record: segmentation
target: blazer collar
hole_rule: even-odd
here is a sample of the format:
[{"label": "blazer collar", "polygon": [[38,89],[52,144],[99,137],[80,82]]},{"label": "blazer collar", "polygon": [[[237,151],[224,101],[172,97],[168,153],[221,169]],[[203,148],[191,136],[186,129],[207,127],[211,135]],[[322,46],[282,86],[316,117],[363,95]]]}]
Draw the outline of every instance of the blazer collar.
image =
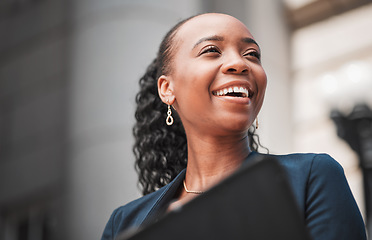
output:
[{"label": "blazer collar", "polygon": [[159,196],[155,201],[155,203],[145,218],[141,226],[145,225],[148,223],[157,221],[162,216],[163,216],[166,211],[169,204],[175,196],[185,177],[186,169],[183,169],[170,183],[161,189],[158,190],[160,195]]}]

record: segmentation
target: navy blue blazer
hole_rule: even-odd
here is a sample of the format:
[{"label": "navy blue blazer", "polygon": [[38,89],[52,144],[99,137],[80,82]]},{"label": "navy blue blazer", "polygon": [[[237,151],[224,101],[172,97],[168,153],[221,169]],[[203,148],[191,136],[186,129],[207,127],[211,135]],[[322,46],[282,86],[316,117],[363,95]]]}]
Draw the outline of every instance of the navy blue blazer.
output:
[{"label": "navy blue blazer", "polygon": [[[308,229],[314,240],[362,240],[366,239],[365,227],[359,210],[351,192],[342,168],[333,158],[326,154],[290,154],[288,155],[275,155],[288,174],[288,179],[299,207]],[[185,176],[185,170],[183,170],[171,183],[156,191],[142,197],[116,209],[112,214],[105,228],[102,236],[102,240],[110,240],[115,238],[120,232],[146,224],[152,221],[156,221],[166,210],[171,201],[173,200],[178,189],[182,186],[182,182]],[[252,152],[246,159],[248,162],[252,155],[261,153]]]}]

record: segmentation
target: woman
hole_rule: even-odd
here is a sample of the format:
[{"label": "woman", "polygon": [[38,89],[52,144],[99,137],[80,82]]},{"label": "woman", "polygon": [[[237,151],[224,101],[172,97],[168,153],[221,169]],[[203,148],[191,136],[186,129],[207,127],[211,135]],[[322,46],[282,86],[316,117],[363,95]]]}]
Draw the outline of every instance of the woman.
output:
[{"label": "woman", "polygon": [[[230,175],[255,154],[259,145],[252,126],[261,108],[264,98],[267,81],[260,57],[260,48],[244,24],[235,18],[224,14],[209,13],[200,15],[184,20],[171,29],[162,42],[156,60],[149,66],[148,70],[140,82],[141,88],[136,100],[138,104],[136,115],[137,123],[133,130],[137,141],[134,150],[137,160],[136,164],[145,196],[115,210],[106,226],[102,239],[113,239],[119,232],[152,222],[179,204],[184,204]],[[337,162],[327,155],[307,154],[294,154],[276,157],[287,172],[292,189],[311,235],[315,239],[365,239],[364,224],[341,167]]]}]

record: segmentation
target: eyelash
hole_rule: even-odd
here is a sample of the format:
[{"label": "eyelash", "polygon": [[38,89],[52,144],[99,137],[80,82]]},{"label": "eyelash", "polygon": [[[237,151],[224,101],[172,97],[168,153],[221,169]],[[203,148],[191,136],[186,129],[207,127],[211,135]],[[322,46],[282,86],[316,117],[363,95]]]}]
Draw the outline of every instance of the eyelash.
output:
[{"label": "eyelash", "polygon": [[259,52],[255,51],[250,51],[252,52],[249,52],[243,55],[246,56],[248,55],[256,57],[258,60],[261,60],[261,56]]},{"label": "eyelash", "polygon": [[209,46],[205,47],[201,52],[200,55],[207,53],[217,53],[215,52],[220,53],[222,52],[215,46]]},{"label": "eyelash", "polygon": [[[218,47],[214,46],[208,46],[206,47],[201,51],[199,55],[201,55],[207,53],[217,53],[221,54],[221,52]],[[258,59],[259,60],[261,60],[261,56],[259,52],[255,51],[251,51],[249,52],[244,54],[245,58],[246,57],[252,56]]]}]

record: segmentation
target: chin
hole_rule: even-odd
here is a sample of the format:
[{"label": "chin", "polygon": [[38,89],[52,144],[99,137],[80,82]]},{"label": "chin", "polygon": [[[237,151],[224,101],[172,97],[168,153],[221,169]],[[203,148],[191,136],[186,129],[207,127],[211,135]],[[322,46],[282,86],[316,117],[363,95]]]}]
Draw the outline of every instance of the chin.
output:
[{"label": "chin", "polygon": [[228,121],[228,119],[225,123],[229,124],[228,125],[224,124],[225,125],[224,127],[228,132],[235,133],[244,133],[248,132],[249,127],[251,126],[251,122],[247,121]]}]

